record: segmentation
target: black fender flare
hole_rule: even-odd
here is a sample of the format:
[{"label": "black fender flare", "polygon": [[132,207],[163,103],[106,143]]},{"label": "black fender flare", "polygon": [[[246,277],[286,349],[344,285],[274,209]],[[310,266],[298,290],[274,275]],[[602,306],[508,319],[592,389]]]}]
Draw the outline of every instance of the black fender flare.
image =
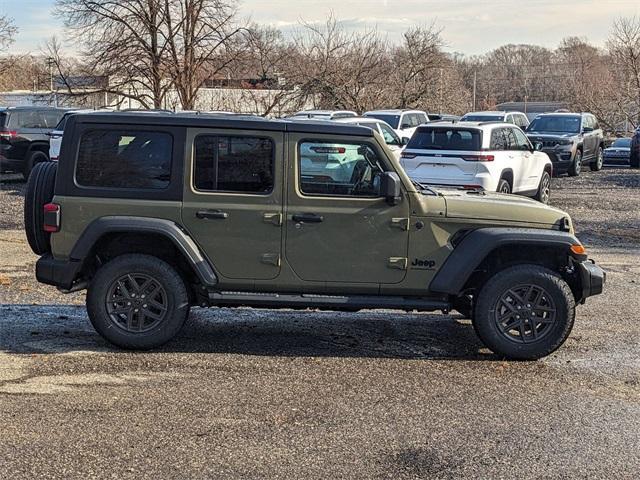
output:
[{"label": "black fender flare", "polygon": [[169,220],[145,217],[125,216],[105,216],[95,220],[86,227],[71,251],[70,260],[82,263],[87,258],[96,242],[107,233],[146,233],[159,234],[171,241],[176,248],[183,254],[204,286],[211,287],[218,283],[217,277],[211,265],[193,240],[178,224]]},{"label": "black fender flare", "polygon": [[515,245],[524,247],[531,246],[546,246],[567,249],[567,255],[571,254],[570,247],[581,243],[574,235],[564,231],[529,228],[511,228],[492,227],[476,229],[470,232],[460,241],[447,258],[430,283],[429,290],[435,293],[443,293],[451,295],[460,295],[468,279],[489,254],[498,248]]}]

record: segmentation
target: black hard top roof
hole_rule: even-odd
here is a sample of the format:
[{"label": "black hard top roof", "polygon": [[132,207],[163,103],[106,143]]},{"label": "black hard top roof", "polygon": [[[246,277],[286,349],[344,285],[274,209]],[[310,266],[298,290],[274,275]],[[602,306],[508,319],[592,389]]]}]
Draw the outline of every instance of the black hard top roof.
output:
[{"label": "black hard top roof", "polygon": [[370,137],[374,135],[373,130],[366,127],[328,121],[321,121],[271,120],[256,116],[245,116],[241,115],[177,113],[176,114],[156,112],[149,113],[137,112],[91,112],[72,115],[76,123],[81,124],[145,125],[197,127],[206,128],[216,128],[311,133],[337,134]]}]

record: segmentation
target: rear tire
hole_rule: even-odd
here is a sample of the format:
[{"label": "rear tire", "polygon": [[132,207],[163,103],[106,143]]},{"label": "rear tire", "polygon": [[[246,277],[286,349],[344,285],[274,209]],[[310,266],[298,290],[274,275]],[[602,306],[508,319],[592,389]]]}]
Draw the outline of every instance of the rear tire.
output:
[{"label": "rear tire", "polygon": [[583,154],[582,150],[577,150],[575,157],[573,162],[569,168],[568,173],[569,176],[574,177],[579,175],[581,171],[582,167],[582,162]]},{"label": "rear tire", "polygon": [[542,175],[536,195],[535,194],[534,199],[544,204],[548,204],[550,199],[551,187],[551,178],[548,172],[544,171]]},{"label": "rear tire", "polygon": [[99,269],[89,285],[86,301],[90,321],[98,333],[111,343],[125,349],[145,350],[161,346],[176,336],[184,325],[190,309],[189,296],[184,282],[179,273],[171,265],[156,257],[140,254],[128,254],[117,257]]},{"label": "rear tire", "polygon": [[498,355],[512,359],[533,360],[549,355],[562,345],[571,332],[575,317],[575,301],[569,285],[555,272],[538,265],[517,265],[498,272],[487,281],[479,293],[473,319],[475,330],[484,344]]},{"label": "rear tire", "polygon": [[42,255],[51,251],[50,238],[50,233],[44,231],[44,215],[43,206],[52,201],[54,194],[55,181],[57,169],[57,164],[53,162],[44,162],[36,165],[33,169],[27,183],[25,192],[24,215],[25,231],[28,242],[34,253],[38,255]]},{"label": "rear tire", "polygon": [[35,166],[41,163],[50,161],[48,155],[43,152],[35,150],[31,152],[28,157],[24,168],[23,175],[26,181],[29,177],[31,172]]},{"label": "rear tire", "polygon": [[510,194],[511,192],[511,186],[507,180],[503,178],[498,182],[497,192],[500,193]]},{"label": "rear tire", "polygon": [[632,153],[630,156],[630,168],[636,169],[640,168],[640,153]]},{"label": "rear tire", "polygon": [[590,167],[591,171],[598,171],[602,170],[604,161],[604,152],[602,147],[601,145],[598,149],[597,155],[595,160],[590,164]]}]

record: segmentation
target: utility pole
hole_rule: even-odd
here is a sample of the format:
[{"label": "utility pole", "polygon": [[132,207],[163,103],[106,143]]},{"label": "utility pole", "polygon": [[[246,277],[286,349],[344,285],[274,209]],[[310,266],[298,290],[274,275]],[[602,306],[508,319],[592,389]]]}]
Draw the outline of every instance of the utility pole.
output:
[{"label": "utility pole", "polygon": [[54,94],[54,88],[53,71],[53,67],[55,64],[55,59],[52,57],[47,57],[46,61],[48,68],[49,66],[50,86],[50,93],[54,100],[54,106],[57,107],[57,95]]}]

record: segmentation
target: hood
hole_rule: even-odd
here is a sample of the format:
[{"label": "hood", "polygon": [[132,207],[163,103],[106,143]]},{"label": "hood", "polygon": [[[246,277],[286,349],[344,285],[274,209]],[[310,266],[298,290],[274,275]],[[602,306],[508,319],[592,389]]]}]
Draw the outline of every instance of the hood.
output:
[{"label": "hood", "polygon": [[446,216],[450,218],[473,219],[495,221],[501,223],[533,224],[543,226],[563,225],[563,218],[569,218],[568,214],[561,210],[548,206],[529,198],[517,195],[511,195],[487,192],[473,192],[458,190],[443,190],[439,192],[446,202]]},{"label": "hood", "polygon": [[614,147],[613,146],[606,148],[605,151],[611,151],[609,152],[619,151],[623,151],[630,152],[630,147]]}]

